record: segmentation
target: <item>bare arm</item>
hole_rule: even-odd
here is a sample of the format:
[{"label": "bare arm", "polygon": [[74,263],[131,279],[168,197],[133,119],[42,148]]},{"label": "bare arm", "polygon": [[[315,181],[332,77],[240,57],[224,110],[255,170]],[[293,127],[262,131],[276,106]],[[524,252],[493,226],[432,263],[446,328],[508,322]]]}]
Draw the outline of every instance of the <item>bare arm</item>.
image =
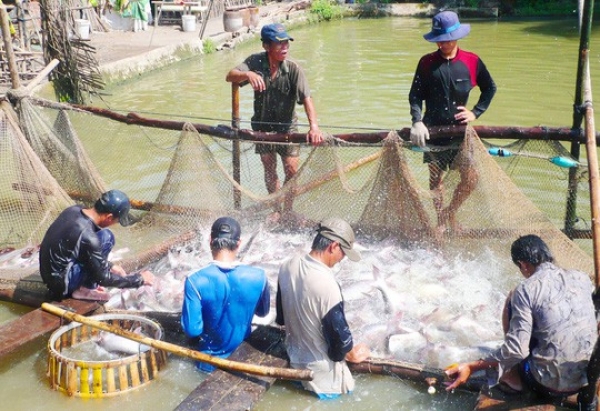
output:
[{"label": "bare arm", "polygon": [[467,381],[472,373],[489,368],[494,367],[498,365],[498,361],[488,360],[478,360],[476,361],[453,365],[446,369],[445,374],[450,378],[454,378],[453,382],[446,388],[447,392],[456,388]]},{"label": "bare arm", "polygon": [[370,350],[367,345],[361,343],[354,346],[351,351],[346,354],[345,360],[352,363],[358,363],[367,360],[370,356]]},{"label": "bare arm", "polygon": [[316,111],[311,97],[306,97],[303,102],[304,107],[309,124],[310,128],[307,137],[307,142],[314,145],[318,145],[323,141],[323,137],[318,125]]},{"label": "bare arm", "polygon": [[236,83],[240,84],[249,83],[255,91],[263,92],[266,88],[266,85],[261,75],[255,72],[251,71],[242,71],[238,69],[234,68],[227,74],[226,79],[227,82]]}]

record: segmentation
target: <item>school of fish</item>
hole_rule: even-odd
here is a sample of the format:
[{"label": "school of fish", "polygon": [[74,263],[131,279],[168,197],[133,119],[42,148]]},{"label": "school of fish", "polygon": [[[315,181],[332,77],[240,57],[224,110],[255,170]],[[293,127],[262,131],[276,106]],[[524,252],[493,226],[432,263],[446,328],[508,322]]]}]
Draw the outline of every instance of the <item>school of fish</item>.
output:
[{"label": "school of fish", "polygon": [[[356,246],[362,254],[362,261],[355,263],[345,259],[334,268],[336,278],[341,286],[347,319],[356,342],[363,342],[370,346],[374,357],[424,364],[431,367],[443,368],[453,363],[480,358],[499,346],[502,340],[501,313],[508,292],[520,279],[516,271],[507,271],[506,256],[499,256],[487,249],[476,253],[446,256],[440,251],[424,249],[403,249],[391,240],[369,243],[358,238]],[[137,289],[111,289],[111,299],[106,304],[107,308],[141,311],[180,312],[182,303],[184,279],[212,260],[207,237],[199,235],[197,239],[189,243],[172,247],[162,259],[144,268],[152,271],[156,276],[155,284]],[[275,314],[274,304],[279,266],[283,261],[296,253],[305,253],[309,251],[314,233],[308,230],[297,232],[269,231],[260,226],[252,232],[243,233],[240,258],[243,263],[263,268],[267,274],[272,296],[271,314],[264,318],[254,317],[255,324],[268,324],[274,322]],[[29,247],[21,250],[11,250],[0,255],[0,267],[22,267],[28,264],[37,264],[37,249]],[[114,251],[110,257],[115,262],[128,255],[129,249],[121,248]]]}]

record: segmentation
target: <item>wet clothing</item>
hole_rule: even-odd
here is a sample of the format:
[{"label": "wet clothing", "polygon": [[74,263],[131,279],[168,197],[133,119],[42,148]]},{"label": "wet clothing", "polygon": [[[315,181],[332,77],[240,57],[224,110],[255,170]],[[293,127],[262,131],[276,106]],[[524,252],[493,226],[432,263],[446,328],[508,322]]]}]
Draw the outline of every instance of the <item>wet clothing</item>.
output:
[{"label": "wet clothing", "polygon": [[[472,111],[478,119],[488,108],[496,91],[496,86],[490,74],[482,60],[474,53],[458,49],[457,54],[454,58],[449,60],[443,57],[439,50],[422,57],[418,64],[409,94],[409,100],[412,122],[422,121],[427,127],[460,124],[454,117],[457,112],[457,106],[467,106],[469,94],[474,87],[478,86],[481,91],[480,97]],[[440,169],[445,170],[453,160],[459,150],[452,149],[447,152],[425,152],[424,157],[425,162],[437,162]],[[463,140],[462,136],[443,139],[436,139],[435,145],[448,145],[458,143]],[[422,114],[422,107],[424,101],[426,106],[425,115]]]},{"label": "wet clothing", "polygon": [[334,278],[333,271],[324,264],[308,255],[294,257],[286,262],[280,267],[276,302],[277,306],[277,323],[286,326],[286,347],[292,368],[307,369],[314,371],[314,380],[302,382],[304,388],[314,392],[322,398],[334,396],[352,391],[354,387],[354,380],[344,359],[346,354],[353,348],[352,336],[345,317],[341,290]]},{"label": "wet clothing", "polygon": [[[515,288],[510,298],[510,319],[509,328],[503,344],[490,358],[499,362],[499,376],[521,362],[522,369],[528,363],[530,376],[550,393],[558,395],[576,392],[587,383],[586,368],[597,338],[597,328],[592,298],[593,286],[589,276],[582,272],[562,269],[551,263],[547,262],[539,265],[534,273]],[[536,388],[534,383],[531,388]]]},{"label": "wet clothing", "polygon": [[[226,358],[251,334],[251,322],[254,314],[263,317],[269,313],[270,307],[270,290],[265,273],[262,269],[246,265],[236,264],[225,264],[214,260],[210,265],[188,276],[185,281],[184,290],[184,298],[181,317],[181,322],[183,329],[188,337],[195,338],[199,337],[199,350],[209,355]],[[202,363],[198,363],[198,367],[205,371],[212,371],[215,367]]]},{"label": "wet clothing", "polygon": [[40,273],[43,280],[50,291],[52,298],[59,300],[71,296],[72,292],[81,286],[94,289],[97,285],[122,288],[136,288],[142,286],[144,281],[140,273],[124,277],[110,273],[111,264],[107,259],[114,243],[114,237],[111,231],[106,228],[102,229],[83,213],[83,207],[76,205],[64,210],[48,229],[40,246]]},{"label": "wet clothing", "polygon": [[[305,99],[310,97],[310,89],[303,70],[298,64],[288,58],[281,63],[275,78],[271,78],[268,56],[266,52],[261,52],[250,56],[235,69],[242,71],[253,71],[263,76],[267,89],[263,92],[254,91],[254,112],[251,125],[254,131],[286,133],[297,131],[297,117],[295,109],[296,104],[303,104]],[[293,156],[299,156],[299,144],[281,146],[273,144],[257,144],[256,152],[260,154],[269,152],[278,152],[282,155]],[[276,147],[282,147],[277,151]],[[282,154],[281,150],[285,150]]]},{"label": "wet clothing", "polygon": [[[428,126],[459,124],[454,118],[457,106],[466,106],[471,89],[477,86],[481,89],[480,98],[472,110],[478,119],[488,108],[496,91],[496,86],[484,63],[476,54],[459,49],[456,56],[449,60],[443,57],[439,50],[421,57],[417,67],[409,94],[409,99],[412,122],[422,121]],[[422,113],[422,104],[425,100],[426,110],[424,117]]]}]

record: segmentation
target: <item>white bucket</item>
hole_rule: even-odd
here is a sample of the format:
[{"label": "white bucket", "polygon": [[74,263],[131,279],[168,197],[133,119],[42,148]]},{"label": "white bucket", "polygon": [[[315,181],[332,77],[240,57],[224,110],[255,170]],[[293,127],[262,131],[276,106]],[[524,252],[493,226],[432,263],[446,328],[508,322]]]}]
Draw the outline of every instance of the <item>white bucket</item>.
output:
[{"label": "white bucket", "polygon": [[84,40],[88,40],[90,37],[90,21],[82,19],[75,19],[75,24],[76,32],[77,32],[80,39]]},{"label": "white bucket", "polygon": [[196,16],[192,14],[193,15],[182,15],[182,31],[185,32],[192,32],[196,30]]}]

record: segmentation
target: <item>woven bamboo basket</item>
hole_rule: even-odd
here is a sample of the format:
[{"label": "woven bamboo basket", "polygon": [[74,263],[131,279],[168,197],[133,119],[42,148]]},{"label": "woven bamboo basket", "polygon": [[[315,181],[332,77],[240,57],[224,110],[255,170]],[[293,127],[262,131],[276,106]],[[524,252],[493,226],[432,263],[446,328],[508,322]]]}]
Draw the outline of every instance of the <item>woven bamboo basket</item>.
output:
[{"label": "woven bamboo basket", "polygon": [[[150,347],[145,351],[105,361],[90,361],[72,358],[64,354],[65,350],[91,340],[99,334],[100,330],[87,325],[74,322],[56,330],[51,336],[48,345],[48,376],[52,388],[65,393],[70,396],[75,396],[87,398],[97,398],[118,395],[145,385],[152,381],[166,364],[167,358],[166,352]],[[158,323],[143,317],[125,314],[101,314],[90,318],[131,331],[138,329],[146,336],[158,340],[162,338],[163,331]]]}]

